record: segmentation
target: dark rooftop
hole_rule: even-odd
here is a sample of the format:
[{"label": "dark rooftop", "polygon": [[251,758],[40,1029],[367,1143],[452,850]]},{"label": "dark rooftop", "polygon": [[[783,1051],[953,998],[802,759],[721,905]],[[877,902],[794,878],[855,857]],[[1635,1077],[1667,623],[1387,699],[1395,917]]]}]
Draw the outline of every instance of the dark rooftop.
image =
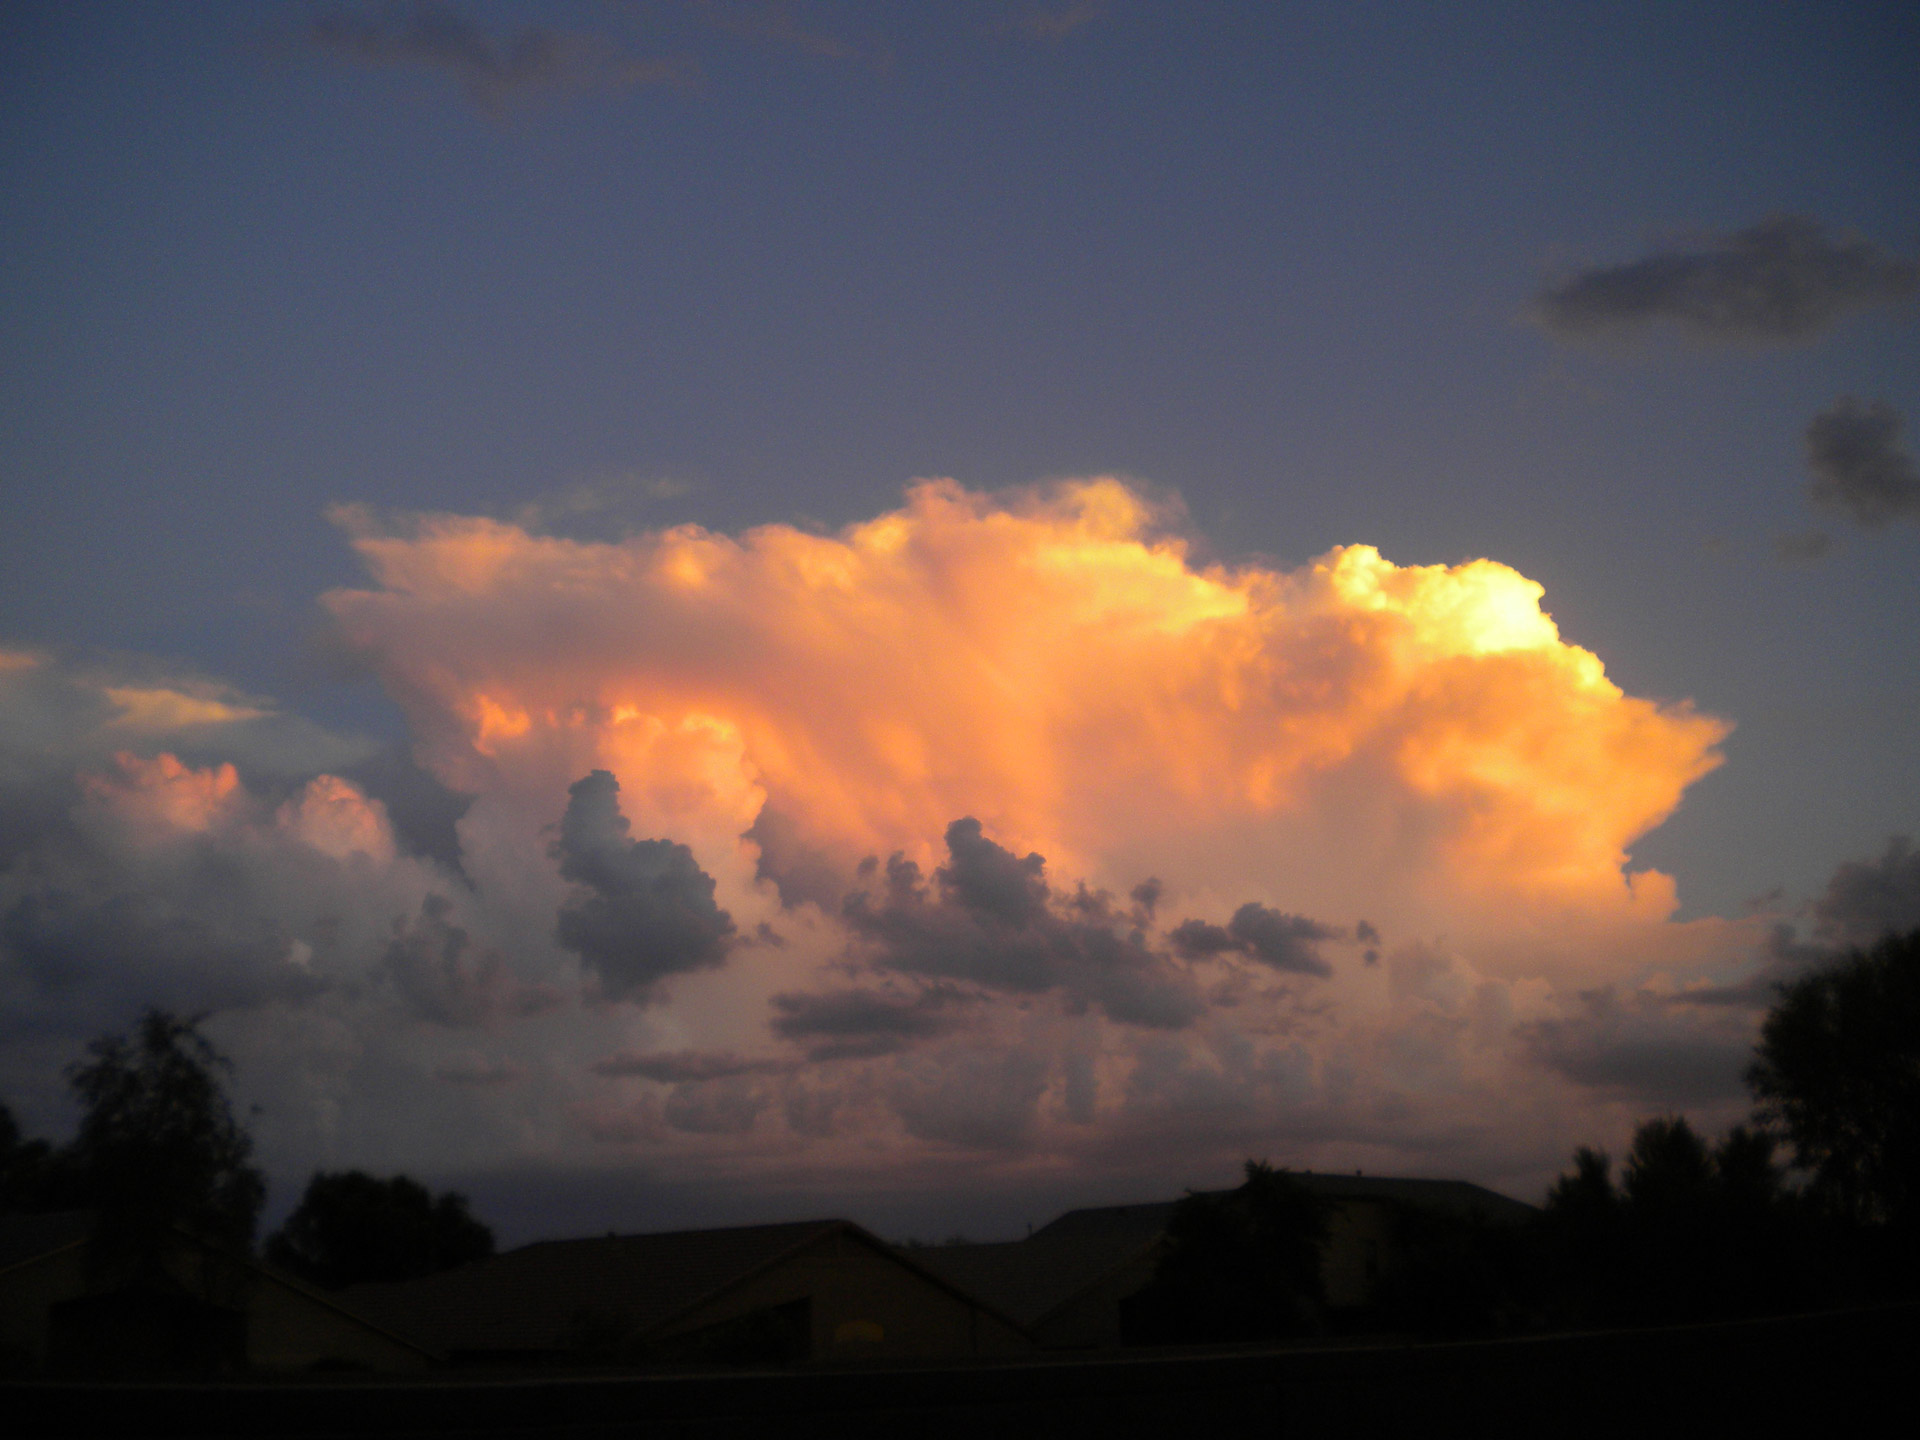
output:
[{"label": "dark rooftop", "polygon": [[868,1238],[848,1221],[825,1220],[757,1226],[540,1242],[420,1280],[356,1285],[344,1292],[341,1299],[356,1312],[446,1352],[550,1352],[571,1349],[580,1342],[582,1324],[612,1324],[625,1334],[644,1333],[786,1256],[838,1231]]}]

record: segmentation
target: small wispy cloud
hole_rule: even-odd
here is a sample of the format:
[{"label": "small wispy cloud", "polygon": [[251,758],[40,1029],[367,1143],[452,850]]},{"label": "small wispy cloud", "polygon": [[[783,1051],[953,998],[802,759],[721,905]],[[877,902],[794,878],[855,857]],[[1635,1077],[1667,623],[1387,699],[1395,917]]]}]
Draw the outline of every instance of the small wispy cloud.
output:
[{"label": "small wispy cloud", "polygon": [[532,25],[508,35],[495,36],[442,0],[415,0],[411,5],[387,4],[374,11],[337,10],[314,18],[303,33],[308,44],[339,59],[368,67],[438,70],[454,80],[477,107],[496,114],[515,100],[553,94],[656,85],[687,87],[700,79],[693,61],[682,57],[639,57],[622,51],[599,36]]},{"label": "small wispy cloud", "polygon": [[1072,4],[1036,7],[1016,17],[1011,23],[1011,28],[1031,39],[1043,42],[1057,42],[1083,29],[1104,16],[1108,7],[1104,0],[1078,0]]},{"label": "small wispy cloud", "polygon": [[1817,506],[1847,514],[1863,527],[1877,528],[1902,517],[1920,520],[1920,466],[1902,441],[1903,419],[1894,407],[1883,401],[1864,401],[1845,395],[1814,416],[1805,431],[1806,461],[1813,475],[1808,494]]},{"label": "small wispy cloud", "polygon": [[881,71],[890,67],[894,59],[890,48],[876,38],[851,38],[803,23],[796,6],[787,0],[694,0],[695,10],[713,27],[745,41],[781,47],[818,59],[870,64]]},{"label": "small wispy cloud", "polygon": [[1693,245],[1660,250],[1628,263],[1588,269],[1543,290],[1531,305],[1531,317],[1556,338],[1581,339],[1634,332],[1663,320],[1709,342],[1786,343],[1814,338],[1847,313],[1900,302],[1920,293],[1920,262],[1893,254],[1868,240],[1852,235],[1832,235],[1811,218],[1783,213],[1731,234],[1706,236]]}]

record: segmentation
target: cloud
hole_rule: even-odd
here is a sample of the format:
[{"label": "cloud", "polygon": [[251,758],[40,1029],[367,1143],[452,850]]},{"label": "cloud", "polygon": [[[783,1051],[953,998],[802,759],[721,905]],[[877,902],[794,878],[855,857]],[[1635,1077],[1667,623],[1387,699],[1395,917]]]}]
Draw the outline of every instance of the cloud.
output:
[{"label": "cloud", "polygon": [[873,861],[864,869],[874,883],[848,896],[842,910],[850,929],[867,943],[872,963],[882,968],[1018,993],[1059,990],[1077,1007],[1094,1004],[1122,1023],[1176,1028],[1195,1020],[1203,1007],[1191,978],[1153,950],[1103,893],[1081,891],[1070,897],[1055,897],[1045,878],[1045,861],[1037,852],[1020,857],[986,837],[978,820],[968,817],[953,821],[944,832],[949,861],[935,870],[931,888],[922,882],[918,866],[896,851],[881,877]]},{"label": "cloud", "polygon": [[1920,466],[1902,443],[1902,417],[1885,401],[1864,402],[1845,395],[1810,420],[1805,433],[1807,463],[1814,475],[1808,492],[1815,505],[1848,514],[1860,525],[1874,529],[1899,518],[1920,518]]},{"label": "cloud", "polygon": [[605,996],[645,1004],[657,999],[657,984],[667,976],[721,964],[735,939],[734,920],[714,902],[715,881],[698,867],[688,846],[664,839],[629,841],[630,823],[619,811],[619,782],[607,771],[597,769],[568,788],[569,800],[551,850],[562,876],[578,888],[559,910],[557,938],[599,978]]},{"label": "cloud", "polygon": [[1014,18],[1010,23],[1013,28],[1032,39],[1043,42],[1059,42],[1103,17],[1107,9],[1106,0],[1076,0],[1070,4],[1035,7]]},{"label": "cloud", "polygon": [[1657,251],[1633,262],[1587,270],[1542,291],[1533,302],[1532,317],[1550,333],[1566,340],[1629,332],[1659,321],[1669,322],[1700,339],[1717,342],[1784,343],[1814,338],[1847,313],[1902,302],[1920,291],[1920,262],[1888,253],[1868,240],[1848,235],[1831,235],[1809,218],[1782,213],[1733,234],[1707,236],[1694,246]]},{"label": "cloud", "polygon": [[677,58],[642,58],[624,54],[596,36],[537,26],[523,28],[510,37],[494,37],[450,5],[436,0],[415,0],[409,7],[390,3],[373,12],[335,11],[314,18],[303,33],[307,44],[340,59],[370,67],[415,67],[439,70],[453,78],[475,105],[495,113],[516,99],[547,94],[651,85],[688,86],[699,78],[690,61]]},{"label": "cloud", "polygon": [[[690,1187],[875,1189],[1014,1186],[1037,1169],[1103,1184],[1230,1171],[1249,1152],[1305,1164],[1499,1175],[1562,1163],[1568,1135],[1606,1142],[1636,1099],[1608,1045],[1735,1043],[1753,1008],[1680,1001],[1751,979],[1767,919],[1675,921],[1672,882],[1628,867],[1627,852],[1717,760],[1724,722],[1625,694],[1544,610],[1541,588],[1497,562],[1398,566],[1366,546],[1341,546],[1299,567],[1206,562],[1177,506],[1100,478],[988,495],[921,481],[898,508],[830,535],[775,524],[733,536],[686,525],[590,542],[474,517],[341,515],[371,578],[326,599],[344,650],[377,675],[408,718],[413,761],[294,729],[273,701],[133,663],[89,671],[43,656],[0,667],[0,1015],[0,1089],[51,1093],[79,1041],[149,1001],[203,1008],[239,1064],[276,1180],[323,1165],[589,1168],[620,1160]],[[1612,985],[1630,1016],[1600,1034],[1576,997]],[[1340,964],[1333,915],[1369,917],[1351,933],[1379,962]],[[126,705],[106,690],[163,691],[227,708]],[[1545,1065],[1524,1027],[1566,1021]]]},{"label": "cloud", "polygon": [[740,1136],[751,1131],[759,1114],[767,1107],[770,1098],[763,1084],[738,1077],[678,1085],[669,1093],[661,1114],[668,1125],[679,1131],[701,1135]]},{"label": "cloud", "polygon": [[949,1033],[959,1021],[951,1008],[956,998],[953,992],[933,986],[911,994],[852,989],[815,993],[780,993],[770,999],[775,1013],[771,1028],[779,1038],[806,1043],[810,1060],[827,1060],[869,1057],[895,1053],[917,1042]]},{"label": "cloud", "polygon": [[1627,846],[1670,813],[1688,784],[1718,764],[1724,722],[1622,693],[1593,654],[1562,640],[1535,583],[1494,562],[1400,567],[1365,546],[1339,547],[1298,570],[1195,565],[1173,515],[1112,480],[1093,480],[989,497],[940,481],[914,485],[903,508],[830,536],[774,524],[734,537],[686,526],[599,544],[533,535],[493,520],[430,515],[396,531],[343,512],[375,584],[327,596],[344,644],[378,674],[408,714],[421,760],[449,790],[488,797],[468,829],[534,815],[589,768],[618,775],[630,815],[715,857],[740,851],[759,875],[826,904],[862,856],[900,852],[916,865],[936,862],[926,839],[967,815],[1074,876],[1123,890],[1152,873],[1183,894],[1226,890],[1298,914],[1271,886],[1276,869],[1324,909],[1367,910],[1391,929],[1398,919],[1374,894],[1443,896],[1449,909],[1507,917],[1514,902],[1636,913],[1665,905],[1657,877],[1624,880]]},{"label": "cloud", "polygon": [[1317,952],[1316,942],[1344,938],[1343,932],[1301,916],[1287,914],[1250,901],[1237,910],[1226,927],[1194,919],[1185,920],[1168,936],[1178,954],[1191,958],[1231,953],[1240,953],[1279,970],[1325,977],[1333,972]]},{"label": "cloud", "polygon": [[793,1061],[776,1058],[743,1058],[730,1052],[684,1050],[641,1055],[617,1055],[594,1063],[590,1068],[597,1075],[620,1078],[633,1077],[671,1084],[706,1081],[740,1076],[789,1074],[795,1067]]},{"label": "cloud", "polygon": [[743,40],[785,48],[816,59],[866,62],[883,71],[892,64],[892,50],[876,39],[854,40],[803,25],[791,0],[693,0],[698,11],[712,26]]},{"label": "cloud", "polygon": [[417,1019],[452,1028],[481,1026],[540,1013],[560,1003],[562,997],[553,986],[521,983],[498,953],[476,942],[465,928],[451,922],[452,903],[440,894],[428,894],[417,917],[395,920],[392,939],[381,960],[378,974],[395,988],[407,1012]]},{"label": "cloud", "polygon": [[1538,1021],[1520,1028],[1520,1036],[1538,1062],[1582,1085],[1614,1092],[1642,1104],[1692,1104],[1739,1098],[1744,1094],[1742,1075],[1751,1056],[1752,1036],[1744,1020],[1727,1021],[1719,1012],[1676,1009],[1663,997],[1641,993],[1623,998],[1609,987],[1581,994],[1579,1012],[1568,1017]]},{"label": "cloud", "polygon": [[1842,946],[1867,946],[1889,931],[1903,933],[1920,927],[1920,854],[1908,836],[1893,836],[1877,861],[1846,861],[1838,866],[1812,909],[1819,935],[1829,943]]}]

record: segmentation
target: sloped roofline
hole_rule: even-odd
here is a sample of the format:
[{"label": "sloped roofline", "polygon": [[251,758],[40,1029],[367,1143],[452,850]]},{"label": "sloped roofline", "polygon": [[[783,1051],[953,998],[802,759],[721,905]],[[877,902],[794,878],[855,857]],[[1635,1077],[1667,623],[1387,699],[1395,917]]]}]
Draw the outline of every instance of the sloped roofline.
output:
[{"label": "sloped roofline", "polygon": [[[846,1236],[898,1264],[945,1293],[1013,1328],[1020,1336],[1032,1340],[1027,1328],[993,1305],[914,1262],[854,1222],[842,1218],[822,1221],[791,1245],[664,1316],[639,1333],[643,1336],[655,1335],[678,1320],[740,1288],[778,1266],[793,1259],[831,1236]],[[713,1233],[700,1231],[656,1232],[664,1234]],[[720,1227],[747,1229],[758,1227]]]}]

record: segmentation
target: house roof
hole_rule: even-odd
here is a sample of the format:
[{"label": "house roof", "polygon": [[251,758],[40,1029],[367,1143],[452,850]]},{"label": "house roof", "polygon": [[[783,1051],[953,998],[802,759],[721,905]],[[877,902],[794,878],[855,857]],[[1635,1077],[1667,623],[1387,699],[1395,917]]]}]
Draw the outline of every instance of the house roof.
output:
[{"label": "house roof", "polygon": [[1158,1229],[1145,1233],[1093,1233],[1049,1239],[1035,1238],[1005,1243],[943,1245],[912,1250],[909,1257],[960,1289],[980,1297],[1024,1326],[1032,1326],[1110,1274],[1146,1254],[1158,1241]]},{"label": "house roof", "polygon": [[623,1334],[642,1335],[660,1328],[696,1306],[832,1235],[848,1236],[922,1274],[941,1289],[953,1289],[952,1283],[901,1256],[850,1221],[825,1220],[757,1226],[540,1242],[420,1280],[352,1286],[341,1300],[356,1312],[448,1352],[536,1353],[567,1350],[579,1345],[583,1326],[615,1325]]},{"label": "house roof", "polygon": [[[1535,1213],[1535,1207],[1467,1181],[1305,1173],[1290,1173],[1288,1178],[1322,1199],[1334,1202],[1357,1200],[1383,1201],[1462,1219],[1474,1219],[1493,1224],[1519,1224]],[[1067,1212],[1034,1232],[1033,1240],[1093,1237],[1153,1236],[1164,1230],[1178,1202],[1170,1200],[1137,1204],[1087,1208]],[[1230,1191],[1203,1192],[1218,1197]]]},{"label": "house roof", "polygon": [[36,1214],[19,1214],[0,1216],[0,1271],[35,1260],[85,1241],[91,1235],[98,1213],[92,1210],[74,1210]]}]

